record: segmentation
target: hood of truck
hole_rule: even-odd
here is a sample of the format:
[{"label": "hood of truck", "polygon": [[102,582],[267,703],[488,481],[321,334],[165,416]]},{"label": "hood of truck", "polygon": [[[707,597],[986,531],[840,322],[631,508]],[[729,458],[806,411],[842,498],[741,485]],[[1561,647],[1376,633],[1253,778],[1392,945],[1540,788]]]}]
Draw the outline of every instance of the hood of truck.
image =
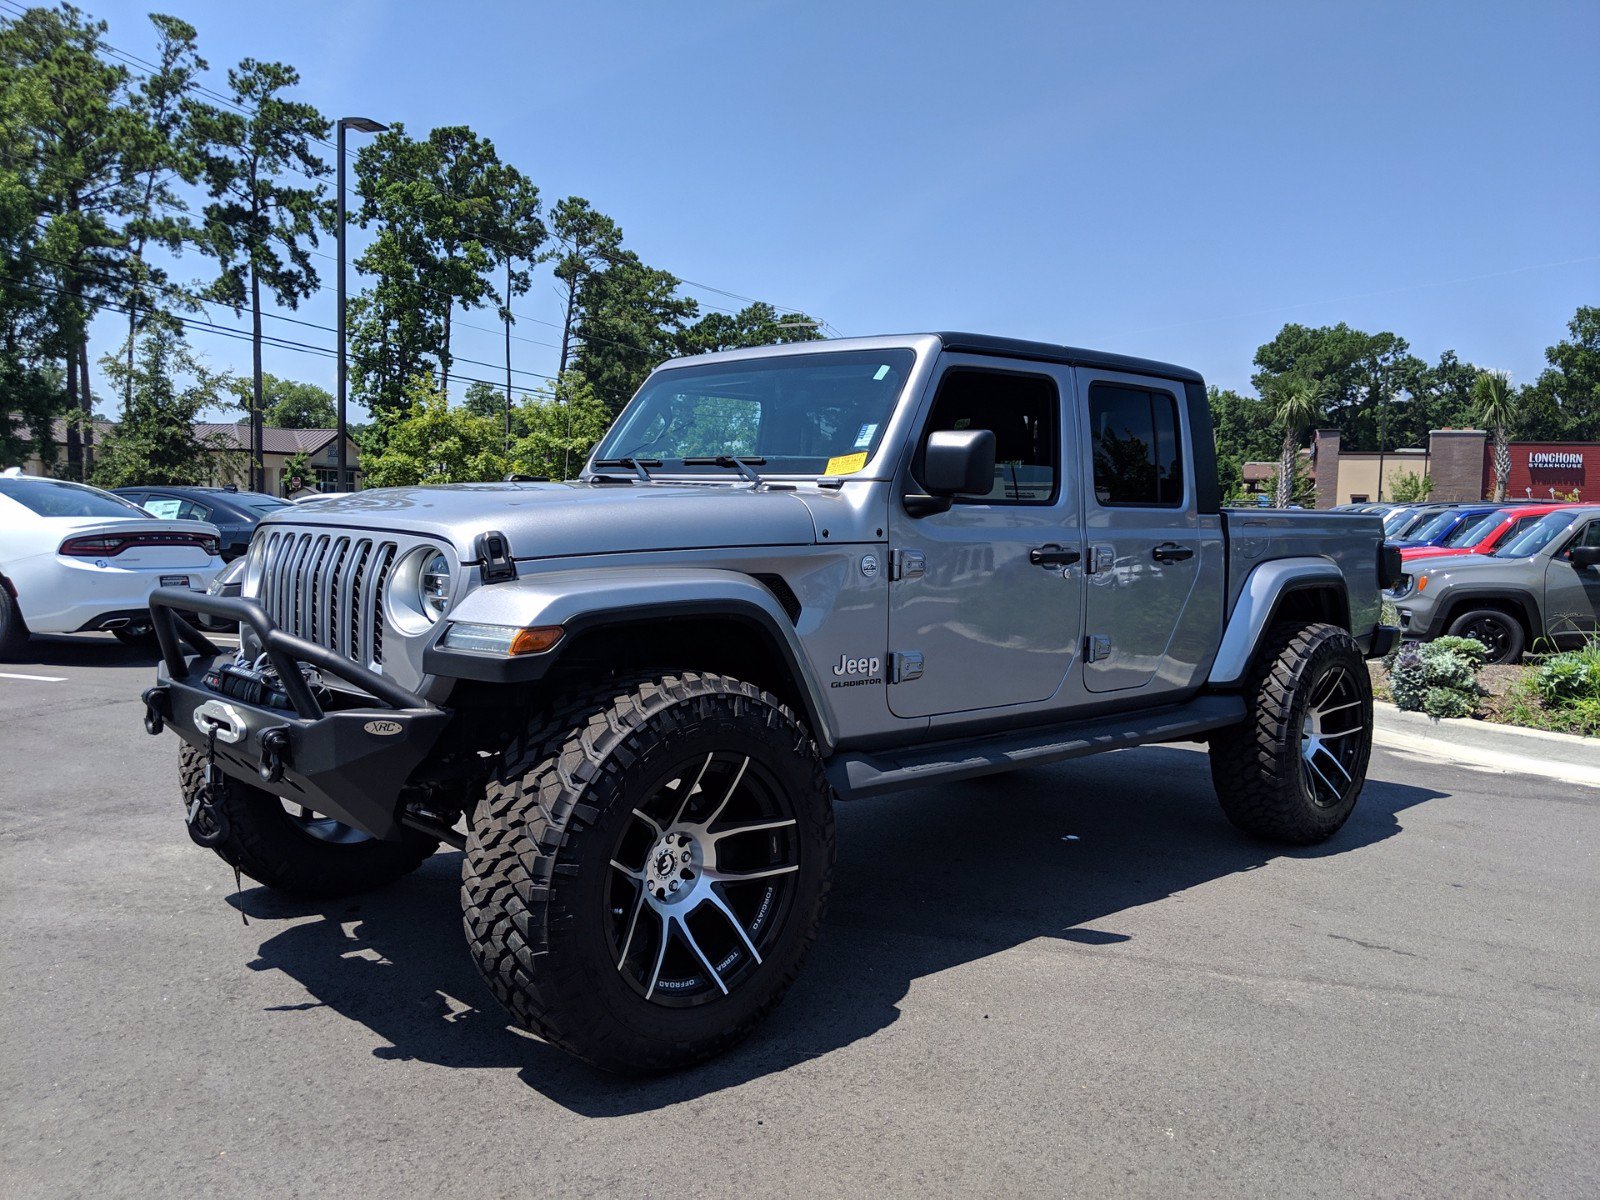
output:
[{"label": "hood of truck", "polygon": [[637,551],[814,544],[817,537],[809,507],[793,492],[762,490],[730,484],[594,484],[577,482],[456,484],[376,489],[301,504],[275,512],[260,523],[262,530],[285,525],[410,533],[451,543],[462,560],[472,560],[477,536],[495,530],[507,536],[514,558],[521,560]]}]

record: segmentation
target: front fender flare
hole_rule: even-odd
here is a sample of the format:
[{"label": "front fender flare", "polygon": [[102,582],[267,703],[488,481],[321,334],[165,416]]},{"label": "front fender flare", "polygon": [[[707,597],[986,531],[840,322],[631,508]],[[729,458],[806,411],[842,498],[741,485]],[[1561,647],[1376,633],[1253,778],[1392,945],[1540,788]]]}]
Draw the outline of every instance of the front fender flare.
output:
[{"label": "front fender flare", "polygon": [[1266,630],[1285,595],[1306,588],[1336,587],[1342,595],[1347,593],[1346,580],[1339,567],[1331,559],[1307,556],[1274,560],[1257,565],[1246,579],[1238,600],[1230,616],[1208,678],[1209,685],[1224,686],[1236,684],[1242,679]]},{"label": "front fender flare", "polygon": [[[752,627],[771,642],[797,683],[808,721],[825,753],[835,739],[821,693],[790,619],[770,590],[742,572],[705,568],[631,568],[617,567],[525,574],[514,581],[482,586],[469,593],[447,616],[424,653],[424,672],[435,677],[511,683],[534,682],[546,676],[578,634],[609,625],[687,617],[723,617]],[[475,623],[512,627],[561,626],[567,633],[550,651],[513,658],[443,648],[439,642],[450,623]]]}]

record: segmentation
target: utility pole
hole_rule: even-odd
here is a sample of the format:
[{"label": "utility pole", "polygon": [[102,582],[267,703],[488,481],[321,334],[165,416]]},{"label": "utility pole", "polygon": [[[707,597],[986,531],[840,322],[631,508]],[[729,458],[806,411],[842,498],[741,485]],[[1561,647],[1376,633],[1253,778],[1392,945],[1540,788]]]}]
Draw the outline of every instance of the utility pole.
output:
[{"label": "utility pole", "polygon": [[509,253],[506,258],[506,279],[504,323],[506,380],[505,446],[508,453],[510,449],[512,437],[512,402],[511,329],[511,316],[510,303],[512,291],[512,263]]},{"label": "utility pole", "polygon": [[346,209],[346,129],[351,128],[372,134],[383,131],[388,127],[365,117],[343,117],[337,123],[337,350],[337,469],[338,489],[341,493],[350,490],[347,455],[347,328],[346,241],[347,222]]}]

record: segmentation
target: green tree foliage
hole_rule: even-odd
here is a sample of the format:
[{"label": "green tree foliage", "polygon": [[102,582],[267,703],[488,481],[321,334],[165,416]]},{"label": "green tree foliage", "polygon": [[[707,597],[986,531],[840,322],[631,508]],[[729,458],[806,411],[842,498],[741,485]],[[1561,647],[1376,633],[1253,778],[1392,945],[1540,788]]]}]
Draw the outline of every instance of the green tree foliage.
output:
[{"label": "green tree foliage", "polygon": [[568,197],[557,203],[552,212],[552,231],[562,247],[557,253],[553,273],[563,289],[564,313],[557,377],[566,378],[571,359],[572,341],[579,317],[579,297],[586,280],[597,270],[603,269],[612,255],[620,251],[622,234],[615,222],[597,211],[582,197]]},{"label": "green tree foliage", "polygon": [[731,315],[718,312],[710,312],[684,329],[679,342],[680,354],[698,354],[735,349],[822,339],[819,322],[803,313],[779,313],[771,304],[756,302]]},{"label": "green tree foliage", "polygon": [[632,251],[622,251],[603,269],[585,276],[578,290],[579,319],[575,331],[579,343],[574,366],[614,412],[619,411],[652,368],[675,354],[688,322],[698,315],[697,302],[678,293],[678,279],[668,272],[646,266]]},{"label": "green tree foliage", "polygon": [[1320,390],[1318,385],[1309,379],[1282,374],[1272,379],[1267,399],[1277,425],[1281,431],[1276,498],[1277,507],[1287,507],[1293,500],[1294,482],[1302,431],[1314,421],[1320,411]]},{"label": "green tree foliage", "polygon": [[504,391],[494,385],[481,381],[474,381],[468,385],[462,406],[466,411],[476,416],[497,420],[504,424],[508,407],[507,397]]},{"label": "green tree foliage", "polygon": [[[265,372],[262,376],[262,406],[263,422],[266,427],[298,429],[320,429],[333,428],[337,421],[336,401],[332,394],[318,385],[280,378]],[[254,391],[250,380],[231,380],[231,388],[239,408],[249,414]],[[248,415],[241,422],[248,421]]]},{"label": "green tree foliage", "polygon": [[192,103],[191,128],[209,198],[198,240],[202,250],[217,260],[219,274],[208,290],[238,312],[248,305],[252,322],[252,448],[259,447],[263,404],[261,343],[262,287],[280,304],[293,309],[320,285],[309,251],[330,219],[324,185],[314,181],[330,172],[313,147],[328,136],[329,122],[311,105],[283,97],[300,82],[297,72],[282,63],[266,63],[247,58],[227,73],[233,108]]},{"label": "green tree foliage", "polygon": [[281,487],[284,496],[291,496],[303,490],[314,487],[316,478],[307,453],[302,450],[287,458],[283,466]]},{"label": "green tree foliage", "polygon": [[195,438],[193,427],[202,410],[218,404],[229,383],[227,376],[207,371],[194,357],[180,335],[164,324],[153,324],[140,334],[131,372],[121,354],[104,356],[101,367],[130,400],[122,421],[103,440],[93,477],[94,484],[108,488],[138,485],[191,485],[211,482],[219,465],[211,447]]},{"label": "green tree foliage", "polygon": [[1530,439],[1583,441],[1600,440],[1600,306],[1580,306],[1567,326],[1569,337],[1547,348],[1544,354],[1549,365],[1533,384],[1521,389],[1520,399],[1521,416],[1519,434]]},{"label": "green tree foliage", "polygon": [[1518,394],[1511,388],[1508,374],[1500,371],[1485,371],[1478,377],[1472,392],[1475,416],[1493,433],[1495,482],[1493,499],[1497,502],[1504,502],[1511,463],[1509,444],[1510,430],[1518,415]]},{"label": "green tree foliage", "polygon": [[[87,330],[94,310],[122,294],[125,262],[119,216],[128,209],[130,196],[123,161],[134,119],[127,104],[128,70],[104,56],[105,26],[67,4],[54,9],[34,8],[0,26],[0,134],[8,154],[7,169],[22,181],[32,220],[40,229],[16,248],[28,257],[29,293],[39,307],[39,324],[55,328],[42,347],[59,359],[69,408],[76,412],[67,434],[68,474],[84,479],[92,469],[92,435]],[[35,360],[27,398],[38,400],[32,389],[44,378]]]},{"label": "green tree foliage", "polygon": [[1406,340],[1390,332],[1371,334],[1341,324],[1315,329],[1296,324],[1286,324],[1272,341],[1258,348],[1254,361],[1259,371],[1251,378],[1259,393],[1267,396],[1276,380],[1287,375],[1308,380],[1320,387],[1327,416],[1342,432],[1344,448],[1370,451],[1425,442],[1432,419],[1431,405],[1413,402],[1429,395],[1428,364],[1411,353]]},{"label": "green tree foliage", "polygon": [[609,427],[612,416],[610,409],[582,377],[571,374],[558,385],[541,391],[518,407],[512,417],[517,436],[512,449],[512,469],[524,474],[552,479],[571,478]]},{"label": "green tree foliage", "polygon": [[1391,498],[1394,502],[1402,504],[1426,501],[1431,495],[1434,489],[1434,482],[1431,475],[1425,475],[1414,472],[1399,472],[1392,479],[1390,483]]},{"label": "green tree foliage", "polygon": [[451,407],[436,381],[418,375],[408,387],[402,414],[390,421],[381,452],[362,461],[367,486],[374,487],[494,480],[503,478],[511,468],[505,445],[503,423],[459,407]]}]

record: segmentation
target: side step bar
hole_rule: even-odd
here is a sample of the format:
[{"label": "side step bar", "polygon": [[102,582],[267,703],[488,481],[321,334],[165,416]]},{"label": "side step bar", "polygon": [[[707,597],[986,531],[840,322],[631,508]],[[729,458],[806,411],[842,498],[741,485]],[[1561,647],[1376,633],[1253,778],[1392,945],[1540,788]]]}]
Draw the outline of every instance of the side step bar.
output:
[{"label": "side step bar", "polygon": [[842,798],[858,799],[910,788],[971,778],[1027,766],[1044,765],[1113,750],[1183,739],[1241,722],[1247,716],[1243,698],[1231,695],[1206,695],[1179,706],[1129,712],[1062,725],[1030,728],[1002,734],[871,752],[841,752],[826,765],[831,784]]}]

